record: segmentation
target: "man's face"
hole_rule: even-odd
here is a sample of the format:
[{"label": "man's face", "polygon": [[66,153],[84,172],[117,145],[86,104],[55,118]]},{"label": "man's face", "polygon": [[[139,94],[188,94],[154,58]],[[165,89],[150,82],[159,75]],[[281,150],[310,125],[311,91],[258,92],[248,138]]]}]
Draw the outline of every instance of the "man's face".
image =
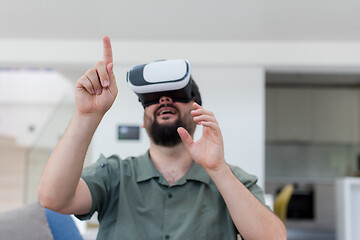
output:
[{"label": "man's face", "polygon": [[144,115],[144,126],[149,136],[155,144],[163,146],[170,147],[180,144],[181,140],[177,132],[177,127],[184,127],[192,136],[195,130],[196,124],[193,120],[193,118],[190,113],[193,108],[192,105],[194,101],[188,102],[190,103],[173,102],[171,98],[167,97],[161,97],[158,104],[154,104],[149,106],[145,108]]}]

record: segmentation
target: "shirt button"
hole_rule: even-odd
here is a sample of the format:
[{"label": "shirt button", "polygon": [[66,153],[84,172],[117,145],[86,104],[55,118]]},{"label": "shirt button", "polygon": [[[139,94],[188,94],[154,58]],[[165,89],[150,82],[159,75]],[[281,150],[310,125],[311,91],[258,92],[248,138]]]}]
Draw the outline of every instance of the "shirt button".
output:
[{"label": "shirt button", "polygon": [[165,237],[166,240],[169,240],[170,238],[169,234],[168,236],[167,234]]},{"label": "shirt button", "polygon": [[[168,195],[168,198],[172,198],[173,196],[170,192]],[[167,236],[168,236],[168,235],[167,234]]]}]

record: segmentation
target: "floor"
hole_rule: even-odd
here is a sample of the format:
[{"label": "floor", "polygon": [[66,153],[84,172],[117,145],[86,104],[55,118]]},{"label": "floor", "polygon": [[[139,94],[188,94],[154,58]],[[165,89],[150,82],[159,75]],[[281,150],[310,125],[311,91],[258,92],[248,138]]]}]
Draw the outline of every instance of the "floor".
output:
[{"label": "floor", "polygon": [[335,231],[331,231],[311,230],[305,230],[291,229],[287,229],[288,240],[334,240],[336,239],[336,235]]}]

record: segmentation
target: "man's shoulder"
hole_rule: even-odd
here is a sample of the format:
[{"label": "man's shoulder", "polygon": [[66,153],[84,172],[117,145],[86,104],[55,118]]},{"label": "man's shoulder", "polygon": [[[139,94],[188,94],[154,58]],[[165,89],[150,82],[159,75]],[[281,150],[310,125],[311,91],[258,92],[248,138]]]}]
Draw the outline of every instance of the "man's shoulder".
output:
[{"label": "man's shoulder", "polygon": [[113,154],[115,155],[105,156],[104,154],[100,154],[100,155],[97,160],[94,164],[99,166],[103,168],[103,167],[107,166],[108,167],[117,167],[119,164],[121,160],[121,158],[117,155]]},{"label": "man's shoulder", "polygon": [[244,185],[248,187],[249,186],[253,184],[257,183],[258,179],[255,175],[250,174],[241,168],[237,166],[229,164],[228,164],[230,168],[233,173]]},{"label": "man's shoulder", "polygon": [[147,157],[147,153],[144,154],[136,156],[129,156],[125,158],[121,158],[118,154],[108,155],[110,156],[105,156],[104,154],[100,154],[99,159],[98,157],[97,162],[105,162],[109,163],[116,164],[120,162],[126,163],[129,164],[134,162],[141,161],[141,160],[146,158]]},{"label": "man's shoulder", "polygon": [[96,163],[98,165],[109,168],[113,169],[117,169],[121,168],[124,171],[138,167],[140,163],[147,159],[148,155],[146,153],[138,156],[129,156],[123,159],[119,156],[120,155],[115,154],[108,156],[107,157],[102,154],[101,154]]}]

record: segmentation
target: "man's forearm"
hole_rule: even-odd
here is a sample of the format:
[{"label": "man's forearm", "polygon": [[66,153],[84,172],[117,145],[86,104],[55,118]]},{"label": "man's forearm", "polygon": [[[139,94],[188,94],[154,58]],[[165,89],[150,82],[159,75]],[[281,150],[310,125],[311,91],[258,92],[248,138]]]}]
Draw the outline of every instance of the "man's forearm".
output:
[{"label": "man's forearm", "polygon": [[82,115],[77,112],[76,111],[70,123],[63,136],[55,148],[48,161],[43,172],[38,192],[39,200],[42,205],[55,210],[59,210],[63,208],[74,195],[80,179],[87,150],[93,135],[97,127],[101,120],[102,116],[94,115]]},{"label": "man's forearm", "polygon": [[218,169],[215,171],[208,171],[208,173],[217,186],[227,206],[236,227],[243,237],[248,240],[255,239],[286,239],[286,231],[282,222],[269,210],[261,203],[254,196],[235,176],[228,165],[223,165],[223,167]]}]

